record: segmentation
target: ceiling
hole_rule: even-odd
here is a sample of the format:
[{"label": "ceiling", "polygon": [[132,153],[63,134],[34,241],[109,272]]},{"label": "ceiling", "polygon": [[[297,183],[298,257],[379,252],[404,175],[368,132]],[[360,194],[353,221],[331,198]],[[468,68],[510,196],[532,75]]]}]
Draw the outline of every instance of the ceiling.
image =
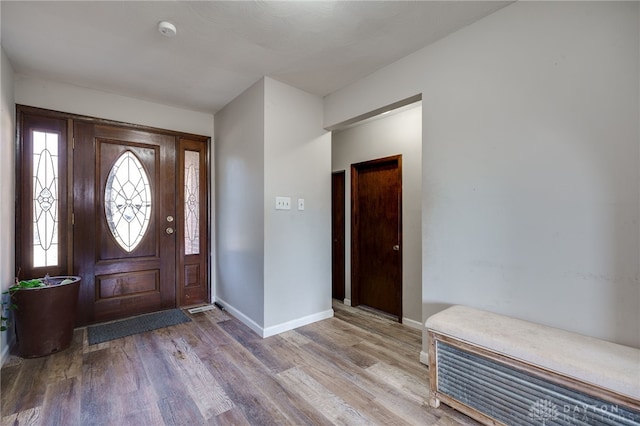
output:
[{"label": "ceiling", "polygon": [[[353,82],[511,3],[488,1],[378,1],[114,1],[4,1],[0,2],[1,24],[1,43],[16,73],[27,75],[214,114],[264,75],[311,93],[324,96]],[[168,39],[157,31],[158,22],[166,19],[177,26],[177,36]]]}]

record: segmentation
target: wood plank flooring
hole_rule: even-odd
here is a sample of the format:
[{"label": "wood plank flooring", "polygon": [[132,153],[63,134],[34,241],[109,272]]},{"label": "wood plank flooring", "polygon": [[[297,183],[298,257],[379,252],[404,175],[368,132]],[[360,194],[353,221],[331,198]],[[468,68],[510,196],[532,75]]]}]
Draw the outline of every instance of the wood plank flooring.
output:
[{"label": "wood plank flooring", "polygon": [[265,339],[260,338],[239,321],[219,309],[190,315],[192,322],[90,346],[84,328],[75,330],[73,344],[68,350],[43,358],[25,360],[12,356],[1,370],[0,412],[3,425],[277,425],[477,425],[474,421],[444,406],[434,410],[427,405],[427,368],[419,362],[422,333],[371,313],[334,302],[335,317]]}]

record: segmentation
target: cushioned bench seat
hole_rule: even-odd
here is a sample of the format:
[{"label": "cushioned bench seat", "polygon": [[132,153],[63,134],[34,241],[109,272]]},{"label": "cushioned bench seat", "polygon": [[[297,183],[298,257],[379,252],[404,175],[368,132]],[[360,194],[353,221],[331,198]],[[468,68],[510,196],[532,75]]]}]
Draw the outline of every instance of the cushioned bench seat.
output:
[{"label": "cushioned bench seat", "polygon": [[454,306],[428,318],[425,324],[429,345],[430,406],[438,407],[441,401],[487,425],[504,425],[538,423],[557,419],[566,425],[600,424],[627,426],[640,426],[640,349],[625,346],[578,334],[465,306]]},{"label": "cushioned bench seat", "polygon": [[426,328],[509,356],[610,390],[640,401],[640,349],[625,346],[578,334],[469,307],[457,305],[432,316],[426,321]]}]

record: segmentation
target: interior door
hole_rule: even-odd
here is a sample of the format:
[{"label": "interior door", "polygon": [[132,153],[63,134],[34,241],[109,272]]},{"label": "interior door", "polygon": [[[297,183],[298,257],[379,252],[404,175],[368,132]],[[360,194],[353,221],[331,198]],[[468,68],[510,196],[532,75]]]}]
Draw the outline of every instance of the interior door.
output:
[{"label": "interior door", "polygon": [[332,268],[332,298],[344,301],[345,297],[345,171],[341,171],[332,173]]},{"label": "interior door", "polygon": [[352,306],[362,304],[393,315],[401,321],[402,315],[402,237],[401,208],[402,204],[401,155],[352,165]]},{"label": "interior door", "polygon": [[147,131],[126,129],[107,125],[76,121],[74,127],[74,272],[82,277],[79,301],[78,325],[110,320],[175,307],[176,303],[176,137]]}]

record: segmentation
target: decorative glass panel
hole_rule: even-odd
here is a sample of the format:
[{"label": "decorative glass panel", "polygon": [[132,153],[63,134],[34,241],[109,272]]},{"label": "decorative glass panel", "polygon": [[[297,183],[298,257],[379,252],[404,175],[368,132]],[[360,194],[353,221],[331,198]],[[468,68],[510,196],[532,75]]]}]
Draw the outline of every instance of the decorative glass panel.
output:
[{"label": "decorative glass panel", "polygon": [[58,147],[59,135],[55,133],[49,133],[38,131],[32,131],[33,149],[33,236],[33,267],[39,267],[54,266],[58,265],[58,177]]},{"label": "decorative glass panel", "polygon": [[105,214],[110,231],[120,246],[127,252],[133,251],[143,238],[147,230],[151,217],[151,207],[152,203],[150,186],[148,176],[144,168],[136,156],[131,151],[126,151],[117,160],[113,166],[107,178],[105,193]]},{"label": "decorative glass panel", "polygon": [[200,228],[199,216],[200,208],[199,193],[200,171],[199,167],[200,163],[200,153],[195,151],[185,151],[185,184],[184,188],[185,210],[185,221],[184,225],[185,231],[185,255],[199,254],[200,250],[200,240],[199,242]]}]

